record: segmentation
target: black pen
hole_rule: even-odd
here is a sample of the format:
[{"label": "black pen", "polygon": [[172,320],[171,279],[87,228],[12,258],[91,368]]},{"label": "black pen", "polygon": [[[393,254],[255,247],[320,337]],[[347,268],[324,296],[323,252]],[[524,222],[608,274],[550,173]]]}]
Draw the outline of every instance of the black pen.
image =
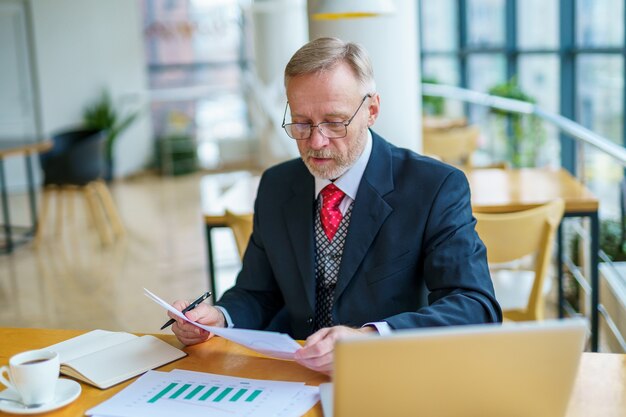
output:
[{"label": "black pen", "polygon": [[[183,314],[195,308],[196,307],[205,300],[213,294],[210,291],[205,293],[204,294],[194,301],[188,306],[182,310]],[[162,330],[171,325],[176,321],[174,319],[170,319],[159,329]]]}]

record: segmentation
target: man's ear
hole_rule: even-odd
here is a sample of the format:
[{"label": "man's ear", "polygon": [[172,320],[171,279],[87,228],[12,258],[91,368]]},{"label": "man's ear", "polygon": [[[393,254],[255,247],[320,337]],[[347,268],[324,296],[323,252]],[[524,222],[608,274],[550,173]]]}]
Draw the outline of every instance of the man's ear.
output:
[{"label": "man's ear", "polygon": [[368,127],[370,127],[374,124],[378,117],[380,110],[380,98],[379,94],[375,93],[370,99],[368,109],[369,113],[368,120]]}]

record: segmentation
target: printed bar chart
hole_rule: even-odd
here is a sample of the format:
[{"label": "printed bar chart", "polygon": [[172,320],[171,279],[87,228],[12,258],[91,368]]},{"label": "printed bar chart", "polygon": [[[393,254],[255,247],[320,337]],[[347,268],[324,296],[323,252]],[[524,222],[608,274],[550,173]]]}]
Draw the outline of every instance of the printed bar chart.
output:
[{"label": "printed bar chart", "polygon": [[175,416],[196,417],[234,417],[273,417],[277,415],[284,417],[299,417],[319,401],[319,388],[295,382],[260,380],[181,370],[174,370],[170,372],[149,371],[114,396],[86,412],[87,416],[131,417],[170,417]]},{"label": "printed bar chart", "polygon": [[[196,401],[205,401],[209,400],[213,402],[220,402],[226,399],[230,394],[234,392],[234,394],[228,398],[228,402],[239,402],[237,401],[253,402],[257,397],[263,393],[263,390],[254,390],[251,394],[244,398],[244,396],[249,390],[246,388],[241,388],[235,391],[236,387],[212,386],[198,397],[195,397],[204,390],[208,386],[204,385],[199,385],[195,386],[191,384],[170,383],[146,402],[150,403],[154,403],[162,399],[180,399]],[[185,395],[181,397],[184,393]]]}]

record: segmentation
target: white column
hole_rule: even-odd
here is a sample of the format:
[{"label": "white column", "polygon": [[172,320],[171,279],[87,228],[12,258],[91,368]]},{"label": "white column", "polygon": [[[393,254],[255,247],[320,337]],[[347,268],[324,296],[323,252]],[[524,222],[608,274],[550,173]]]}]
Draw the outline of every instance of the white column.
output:
[{"label": "white column", "polygon": [[[418,151],[421,150],[421,99],[419,53],[418,0],[395,0],[396,13],[390,16],[370,18],[330,20],[319,21],[310,19],[309,24],[310,39],[326,36],[338,37],[343,40],[361,43],[369,52],[373,65],[378,91],[381,97],[381,115],[372,129],[396,145]],[[309,17],[318,4],[319,0],[308,0]]]},{"label": "white column", "polygon": [[249,74],[248,82],[252,84],[253,95],[258,106],[254,111],[253,120],[259,139],[259,154],[257,164],[262,167],[269,166],[277,162],[298,156],[297,146],[280,127],[284,107],[286,99],[283,83],[284,68],[291,57],[300,47],[308,41],[308,23],[306,5],[306,0],[255,0],[252,6],[253,30],[254,36],[255,72]]},{"label": "white column", "polygon": [[254,44],[256,69],[260,79],[267,85],[277,82],[282,85],[284,69],[291,56],[308,40],[308,25],[305,0],[255,0],[252,7],[254,23]]}]

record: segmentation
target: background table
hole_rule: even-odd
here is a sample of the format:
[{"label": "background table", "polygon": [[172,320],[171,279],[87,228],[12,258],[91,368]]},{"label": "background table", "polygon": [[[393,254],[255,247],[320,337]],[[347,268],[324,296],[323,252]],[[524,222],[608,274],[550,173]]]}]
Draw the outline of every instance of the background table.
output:
[{"label": "background table", "polygon": [[11,156],[24,155],[26,167],[29,196],[31,223],[24,234],[24,238],[33,237],[37,226],[37,220],[35,190],[34,178],[31,155],[48,149],[52,147],[52,141],[24,141],[12,140],[10,141],[0,141],[0,197],[3,215],[4,242],[4,246],[0,248],[0,253],[9,253],[13,251],[15,243],[13,239],[13,227],[11,220],[4,166],[4,159]]},{"label": "background table", "polygon": [[209,282],[215,298],[217,297],[213,244],[210,231],[217,227],[226,227],[225,213],[227,209],[236,214],[248,214],[254,212],[254,202],[260,178],[248,172],[235,172],[227,174],[206,175],[201,180],[201,204],[206,236]]},{"label": "background table", "polygon": [[[558,198],[563,199],[565,204],[564,217],[586,217],[590,219],[591,231],[589,244],[591,273],[590,280],[591,328],[591,349],[597,352],[599,337],[599,310],[600,306],[598,264],[599,238],[598,199],[580,182],[564,169],[524,168],[526,169],[476,169],[466,171],[472,195],[472,207],[475,212],[494,213],[513,212],[533,208]],[[563,239],[562,226],[558,226],[557,239],[558,297],[559,317],[564,317],[563,265]]]},{"label": "background table", "polygon": [[[205,343],[184,348],[189,356],[157,369],[165,371],[176,369],[183,369],[249,378],[303,382],[315,386],[330,380],[326,376],[304,368],[294,362],[276,360],[263,357],[247,349],[221,338],[214,338]],[[568,412],[566,417],[624,417],[626,408],[626,355],[617,354],[583,353]],[[69,330],[23,329],[0,328],[0,365],[6,364],[12,355],[25,350],[41,348],[77,336],[84,331]],[[53,412],[38,414],[40,416],[73,417],[83,416],[86,410],[106,400],[132,382],[132,380],[106,390],[101,390],[82,383],[82,392],[79,398],[71,404]],[[321,407],[319,403],[304,416],[311,417],[322,417]],[[182,347],[172,335],[157,335],[163,340],[177,347]],[[410,384],[410,379],[418,376],[407,376]],[[1,417],[10,415],[0,412]]]}]

